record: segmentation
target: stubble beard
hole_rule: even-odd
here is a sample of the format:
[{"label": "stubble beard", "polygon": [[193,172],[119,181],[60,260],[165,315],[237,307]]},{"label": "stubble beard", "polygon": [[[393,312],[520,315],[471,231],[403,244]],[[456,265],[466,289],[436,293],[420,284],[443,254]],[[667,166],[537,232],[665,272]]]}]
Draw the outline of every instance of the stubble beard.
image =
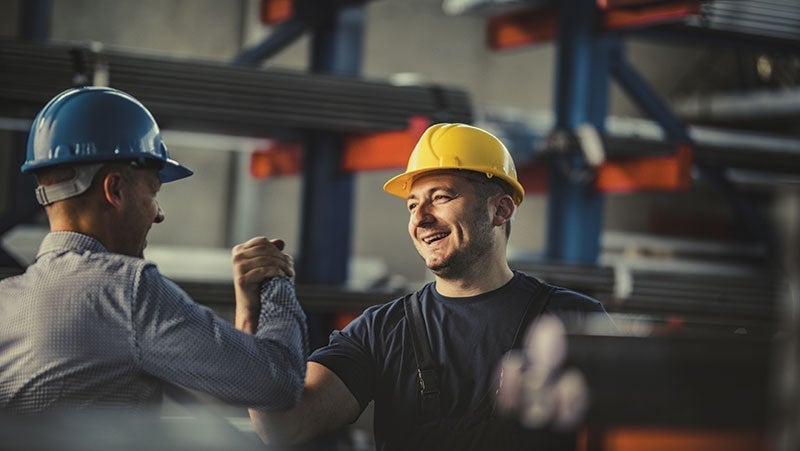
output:
[{"label": "stubble beard", "polygon": [[483,205],[479,205],[476,209],[471,212],[469,220],[470,240],[464,247],[455,250],[446,258],[441,260],[436,264],[431,264],[426,261],[426,265],[436,277],[449,280],[461,280],[476,277],[479,273],[484,271],[482,264],[486,255],[490,253],[492,246],[492,226],[489,220],[484,217],[485,213]]}]

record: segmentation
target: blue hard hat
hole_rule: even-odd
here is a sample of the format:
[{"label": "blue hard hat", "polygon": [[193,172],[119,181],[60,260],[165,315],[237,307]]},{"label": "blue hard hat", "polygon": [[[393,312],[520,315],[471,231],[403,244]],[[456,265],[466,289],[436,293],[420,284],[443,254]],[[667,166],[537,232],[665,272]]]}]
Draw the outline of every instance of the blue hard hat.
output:
[{"label": "blue hard hat", "polygon": [[137,100],[128,94],[115,89],[104,87],[83,87],[66,90],[54,97],[37,115],[32,124],[27,147],[27,159],[20,169],[24,173],[47,167],[66,164],[97,163],[118,160],[138,160],[144,163],[154,161],[162,164],[159,174],[160,180],[165,183],[187,177],[193,174],[191,170],[170,158],[156,122],[148,110]]}]

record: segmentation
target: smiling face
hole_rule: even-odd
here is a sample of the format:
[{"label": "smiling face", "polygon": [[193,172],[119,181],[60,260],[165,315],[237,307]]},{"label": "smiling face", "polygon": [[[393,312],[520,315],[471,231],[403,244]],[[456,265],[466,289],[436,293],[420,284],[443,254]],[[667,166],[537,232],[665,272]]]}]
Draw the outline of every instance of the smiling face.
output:
[{"label": "smiling face", "polygon": [[418,252],[425,262],[427,267],[438,277],[449,279],[457,279],[471,276],[477,271],[496,247],[498,237],[492,223],[491,202],[478,194],[475,183],[468,178],[452,172],[435,172],[415,180],[407,198],[407,206],[410,214],[409,233]]}]

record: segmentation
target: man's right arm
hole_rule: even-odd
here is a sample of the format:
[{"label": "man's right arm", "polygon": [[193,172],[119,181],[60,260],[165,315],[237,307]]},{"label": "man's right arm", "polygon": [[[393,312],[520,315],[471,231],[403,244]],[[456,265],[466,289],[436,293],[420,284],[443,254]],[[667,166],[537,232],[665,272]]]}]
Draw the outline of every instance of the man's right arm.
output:
[{"label": "man's right arm", "polygon": [[264,443],[272,445],[289,445],[303,443],[321,435],[335,431],[356,420],[360,413],[359,403],[339,377],[325,366],[315,362],[309,362],[307,366],[305,385],[300,401],[294,408],[284,411],[265,411],[250,409],[250,415],[256,430]]},{"label": "man's right arm", "polygon": [[[304,443],[317,437],[334,431],[356,420],[360,413],[359,403],[339,377],[325,366],[315,362],[307,362],[304,388],[299,402],[286,411],[250,409],[250,416],[258,434],[267,445],[284,445]],[[257,238],[233,248],[233,260],[236,301],[235,323],[237,328],[247,333],[255,333],[259,325],[260,298],[257,287],[264,278],[279,275],[294,275],[291,258],[285,260],[281,258],[283,243]]]}]

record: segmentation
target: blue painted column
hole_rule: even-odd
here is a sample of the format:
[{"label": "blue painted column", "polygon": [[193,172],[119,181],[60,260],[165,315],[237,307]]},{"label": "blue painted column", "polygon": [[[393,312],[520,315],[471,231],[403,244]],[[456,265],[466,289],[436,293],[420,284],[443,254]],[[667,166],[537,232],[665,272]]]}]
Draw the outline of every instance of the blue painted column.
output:
[{"label": "blue painted column", "polygon": [[[316,131],[308,131],[303,166],[303,194],[301,216],[301,231],[297,264],[297,281],[301,284],[342,286],[347,280],[351,246],[353,207],[353,175],[342,171],[341,164],[344,149],[343,138],[339,133]],[[315,29],[312,37],[311,68],[313,72],[358,76],[360,72],[363,30],[363,5],[344,9],[338,9],[329,22]],[[332,329],[333,314],[307,314],[310,348],[315,349],[326,344],[328,336]]]},{"label": "blue painted column", "polygon": [[[347,281],[351,244],[353,208],[353,174],[342,172],[340,164],[344,150],[343,138],[339,133],[313,131],[308,133],[304,159],[303,188],[303,199],[301,217],[301,237],[297,271],[297,282],[307,284],[342,285]],[[328,22],[314,30],[311,53],[311,68],[312,72],[358,76],[360,72],[363,37],[364,6],[359,5],[337,10]]]},{"label": "blue painted column", "polygon": [[[556,129],[571,132],[583,124],[593,124],[599,133],[603,133],[608,101],[608,42],[593,36],[595,13],[595,0],[560,0],[559,4],[556,64],[556,92],[555,103]],[[599,256],[604,207],[603,197],[593,187],[591,171],[579,149],[575,146],[558,155],[551,156],[549,163],[548,213],[546,255],[548,259],[573,263],[595,264]]]}]

